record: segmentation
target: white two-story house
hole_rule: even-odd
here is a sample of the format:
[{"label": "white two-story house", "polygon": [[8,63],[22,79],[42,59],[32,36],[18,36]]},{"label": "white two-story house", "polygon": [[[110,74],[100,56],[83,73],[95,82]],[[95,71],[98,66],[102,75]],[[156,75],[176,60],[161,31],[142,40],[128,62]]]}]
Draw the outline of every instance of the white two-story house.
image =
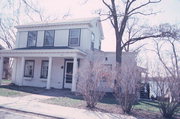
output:
[{"label": "white two-story house", "polygon": [[[5,57],[13,58],[13,67],[12,82],[17,85],[21,86],[25,86],[46,87],[47,89],[54,88],[60,89],[64,88],[68,88],[72,90],[72,91],[76,91],[76,85],[77,83],[76,74],[83,61],[87,54],[87,51],[94,50],[94,49],[99,50],[101,49],[101,40],[103,40],[103,33],[101,23],[99,18],[88,18],[86,19],[67,20],[63,21],[50,23],[45,23],[29,24],[16,26],[17,32],[17,38],[15,48],[11,50],[1,50],[0,53],[1,60],[0,61],[0,79],[2,79],[2,62]],[[104,53],[103,58],[107,65],[111,66],[115,64],[115,53],[109,53],[101,52]]]}]

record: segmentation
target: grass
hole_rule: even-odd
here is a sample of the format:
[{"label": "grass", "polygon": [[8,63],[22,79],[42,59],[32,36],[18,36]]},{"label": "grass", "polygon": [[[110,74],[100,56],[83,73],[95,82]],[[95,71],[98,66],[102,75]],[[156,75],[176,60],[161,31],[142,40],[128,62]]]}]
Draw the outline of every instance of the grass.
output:
[{"label": "grass", "polygon": [[12,82],[9,80],[2,80],[2,86],[0,86],[0,96],[13,97],[21,96],[24,94],[20,92],[12,89],[5,88],[4,86],[8,85]]},{"label": "grass", "polygon": [[[52,98],[40,101],[44,103],[59,105],[62,106],[70,107],[79,108],[86,108],[86,103],[81,96],[77,96],[73,95],[75,96],[67,96],[67,97],[65,96]],[[115,101],[114,103],[114,99],[107,100],[109,99],[107,98],[102,99],[99,103],[97,103],[95,110],[97,109],[97,110],[105,112],[115,113],[119,113],[121,110],[120,111],[117,105]]]},{"label": "grass", "polygon": [[17,91],[10,89],[0,88],[0,96],[12,97],[23,96],[24,94],[18,91]]},{"label": "grass", "polygon": [[2,80],[2,85],[0,87],[0,96],[12,97],[16,97],[28,95],[30,93],[38,93],[43,91],[46,89],[32,87],[22,86],[18,86],[11,84],[11,81],[9,80]]},{"label": "grass", "polygon": [[41,102],[52,104],[64,106],[69,107],[79,107],[86,104],[86,102],[82,100],[78,99],[74,99],[67,97],[59,97],[57,98],[52,98],[45,100],[44,100]]},{"label": "grass", "polygon": [[[161,115],[159,111],[158,104],[159,103],[155,101],[145,100],[140,100],[135,106],[134,104],[134,109],[131,114],[139,119],[143,118],[146,119],[161,119]],[[44,103],[59,105],[68,107],[81,108],[86,108],[86,102],[80,96],[76,96],[72,94],[72,97],[66,96],[62,96],[48,99],[41,101]],[[107,95],[106,97],[101,100],[96,106],[95,110],[96,110],[104,112],[113,113],[117,113],[122,114],[122,111],[120,107],[117,103],[117,102],[113,96],[108,97]]]},{"label": "grass", "polygon": [[2,80],[1,84],[2,82],[2,85],[9,85],[11,82],[11,80]]},{"label": "grass", "polygon": [[[54,104],[63,106],[72,107],[76,107],[74,108],[84,106],[86,105],[86,103],[83,99],[82,97],[78,96],[78,98],[66,97],[67,96],[63,97],[58,97],[52,98],[45,100],[42,101],[45,103]],[[135,106],[134,104],[134,109],[144,110],[149,111],[157,112],[159,111],[158,104],[157,102],[146,100],[140,100]],[[116,100],[113,96],[107,96],[105,97],[96,105],[101,106],[117,107],[118,105],[117,101]]]},{"label": "grass", "polygon": [[[141,100],[136,104],[135,104],[133,108],[132,115],[138,118],[154,119],[161,118],[161,114],[160,114],[158,106],[158,102],[157,101],[145,100]],[[68,107],[81,108],[86,108],[86,103],[81,96],[77,96],[73,94],[70,95],[72,96],[63,96],[52,98],[45,100],[41,101],[44,103],[59,105]],[[96,109],[103,112],[116,113],[121,113],[122,115],[122,111],[119,107],[115,99],[112,95],[110,96],[105,96],[96,106],[95,111]],[[177,117],[179,117],[179,114],[177,114]]]},{"label": "grass", "polygon": [[[67,91],[66,94],[64,91],[64,95],[61,95],[57,97],[44,100],[42,102],[46,103],[59,105],[63,106],[72,107],[77,107],[86,106],[86,102],[84,101],[82,96],[76,95],[72,93],[70,94],[69,95]],[[106,96],[97,104],[100,105],[116,105],[117,103],[115,99],[115,98],[110,97],[109,99],[109,95],[107,96]]]},{"label": "grass", "polygon": [[134,104],[134,109],[146,110],[147,111],[159,112],[158,103],[159,102],[147,100],[140,100],[135,106]]},{"label": "grass", "polygon": [[[83,100],[81,99],[75,99],[68,97],[59,97],[57,98],[52,98],[44,100],[41,102],[52,104],[64,106],[69,107],[79,107],[87,105],[85,104],[87,103]],[[110,104],[101,102],[97,104],[101,106],[104,105],[108,105],[106,106],[110,105],[108,106],[112,105],[116,105],[112,103]]]}]

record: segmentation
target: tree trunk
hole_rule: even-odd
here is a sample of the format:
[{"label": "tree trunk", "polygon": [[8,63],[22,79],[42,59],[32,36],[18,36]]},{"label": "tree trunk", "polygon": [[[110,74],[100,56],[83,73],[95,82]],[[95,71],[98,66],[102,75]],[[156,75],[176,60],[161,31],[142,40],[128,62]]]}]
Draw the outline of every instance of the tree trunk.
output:
[{"label": "tree trunk", "polygon": [[121,47],[122,43],[122,32],[121,34],[118,30],[118,27],[115,31],[116,37],[116,64],[117,62],[118,66],[121,66],[122,60],[122,54],[123,48]]},{"label": "tree trunk", "polygon": [[117,65],[118,63],[121,67],[122,59],[122,51],[121,44],[121,40],[118,40],[117,38],[116,45],[116,59]]}]

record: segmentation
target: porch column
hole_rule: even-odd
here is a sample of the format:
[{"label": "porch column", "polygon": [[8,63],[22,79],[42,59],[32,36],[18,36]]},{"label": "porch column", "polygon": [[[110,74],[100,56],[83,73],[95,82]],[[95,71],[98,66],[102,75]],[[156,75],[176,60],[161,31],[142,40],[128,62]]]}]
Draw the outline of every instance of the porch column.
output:
[{"label": "porch column", "polygon": [[4,58],[2,57],[1,56],[0,63],[0,85],[2,83],[3,71],[3,62]]},{"label": "porch column", "polygon": [[78,61],[77,63],[77,57],[75,55],[73,62],[73,73],[72,82],[72,86],[71,91],[74,92],[76,91],[76,87],[77,77],[76,76],[77,72],[77,68],[78,64],[77,65]]},{"label": "porch column", "polygon": [[21,87],[23,84],[24,72],[25,58],[23,56],[21,59],[21,69],[20,69],[21,71],[20,78],[18,83]]},{"label": "porch column", "polygon": [[46,89],[50,89],[51,78],[52,66],[52,57],[49,57],[48,71],[47,83],[46,88]]},{"label": "porch column", "polygon": [[17,81],[16,75],[17,77],[16,73],[17,63],[17,58],[13,58],[13,62],[12,60],[13,64],[13,68],[12,72],[13,70],[12,75],[12,83],[16,83]]}]

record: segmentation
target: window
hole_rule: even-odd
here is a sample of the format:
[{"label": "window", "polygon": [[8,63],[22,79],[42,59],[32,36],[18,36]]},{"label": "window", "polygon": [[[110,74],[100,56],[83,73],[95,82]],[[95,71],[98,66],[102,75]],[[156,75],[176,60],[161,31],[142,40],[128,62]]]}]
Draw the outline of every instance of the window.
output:
[{"label": "window", "polygon": [[81,29],[70,29],[69,32],[69,46],[79,46],[80,44],[80,37]]},{"label": "window", "polygon": [[24,74],[24,77],[33,77],[34,73],[34,60],[25,60]]},{"label": "window", "polygon": [[48,66],[49,62],[47,60],[43,60],[42,62],[41,69],[41,78],[47,78],[48,74]]},{"label": "window", "polygon": [[91,40],[94,41],[95,41],[95,35],[92,31],[91,36]]},{"label": "window", "polygon": [[99,50],[101,50],[101,42],[99,42]]},{"label": "window", "polygon": [[54,46],[54,41],[55,31],[53,30],[47,30],[46,32],[45,30],[44,37],[44,46]]},{"label": "window", "polygon": [[104,64],[104,68],[108,70],[112,70],[112,64]]},{"label": "window", "polygon": [[94,46],[95,36],[93,32],[91,34],[91,50],[94,50]]},{"label": "window", "polygon": [[92,40],[91,45],[91,50],[94,50],[94,42]]},{"label": "window", "polygon": [[27,43],[27,47],[31,47],[36,46],[37,36],[37,31],[29,31],[28,34]]},{"label": "window", "polygon": [[103,64],[103,68],[106,70],[104,70],[105,72],[102,77],[101,83],[107,82],[109,80],[109,76],[110,76],[108,72],[112,70],[112,64]]}]

